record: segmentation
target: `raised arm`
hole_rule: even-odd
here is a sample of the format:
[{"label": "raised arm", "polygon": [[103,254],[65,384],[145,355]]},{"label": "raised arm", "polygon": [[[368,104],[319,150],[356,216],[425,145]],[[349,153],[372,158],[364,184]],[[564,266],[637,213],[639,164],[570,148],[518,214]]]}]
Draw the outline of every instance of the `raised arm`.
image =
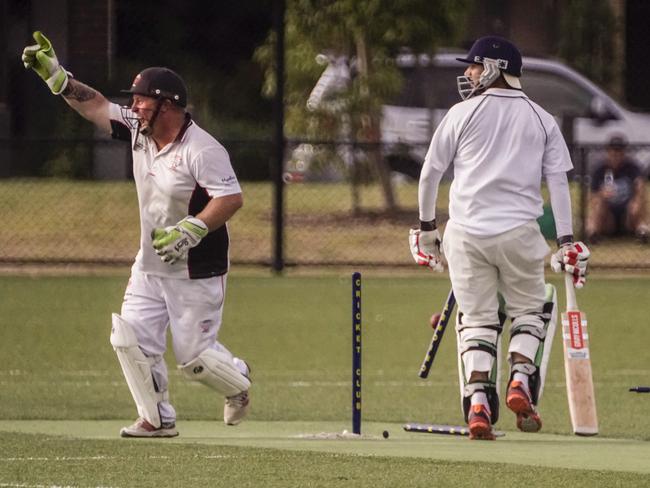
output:
[{"label": "raised arm", "polygon": [[65,101],[78,113],[101,129],[109,133],[111,132],[111,127],[109,115],[109,101],[100,93],[96,90],[76,80],[69,78],[67,86],[62,92]]},{"label": "raised arm", "polygon": [[106,132],[111,132],[109,113],[109,102],[102,94],[80,82],[73,79],[71,74],[66,71],[59,63],[51,43],[40,31],[36,31],[33,35],[36,44],[28,46],[23,51],[22,60],[25,67],[33,69],[45,82],[54,95],[62,95],[67,103],[82,116]]}]

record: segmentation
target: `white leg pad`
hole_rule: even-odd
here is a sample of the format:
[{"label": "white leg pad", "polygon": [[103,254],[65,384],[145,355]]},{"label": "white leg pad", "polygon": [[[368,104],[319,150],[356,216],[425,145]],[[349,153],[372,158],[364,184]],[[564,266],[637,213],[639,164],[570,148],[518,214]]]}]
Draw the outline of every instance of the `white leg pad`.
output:
[{"label": "white leg pad", "polygon": [[158,408],[158,402],[163,400],[163,395],[157,392],[154,385],[151,369],[151,362],[143,353],[138,346],[136,335],[131,325],[118,314],[112,314],[112,327],[110,341],[116,353],[128,386],[136,404],[139,416],[158,429],[161,425],[161,420]]},{"label": "white leg pad", "polygon": [[457,330],[461,328],[460,319],[457,310],[456,317],[457,359],[459,380],[461,411],[464,411],[464,402],[465,388],[468,383],[472,371],[489,371],[490,383],[494,383],[496,395],[500,398],[500,392],[502,361],[502,348],[501,333],[493,330],[485,330],[485,336],[480,339],[495,345],[496,345],[496,357],[491,357],[486,352],[479,355],[470,353],[475,357],[471,360],[463,357],[461,353],[466,347],[466,342],[462,333]]},{"label": "white leg pad", "polygon": [[231,397],[249,389],[251,384],[250,380],[240,372],[234,364],[232,359],[228,354],[212,349],[205,349],[198,357],[183,365],[178,366],[189,380],[200,382],[222,394],[226,397]]}]

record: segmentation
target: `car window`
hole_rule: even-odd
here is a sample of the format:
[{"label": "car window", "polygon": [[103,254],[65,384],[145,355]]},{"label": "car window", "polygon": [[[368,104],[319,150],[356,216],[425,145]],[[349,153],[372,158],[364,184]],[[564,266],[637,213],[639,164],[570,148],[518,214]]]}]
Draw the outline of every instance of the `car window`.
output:
[{"label": "car window", "polygon": [[436,94],[436,108],[443,108],[448,109],[455,104],[462,100],[458,91],[457,81],[457,77],[462,75],[466,67],[459,63],[458,67],[438,67],[429,70],[431,74],[431,83],[432,89]]},{"label": "car window", "polygon": [[[423,67],[401,68],[404,81],[401,91],[393,104],[398,106],[446,109],[461,101],[457,88],[456,77],[463,74],[463,66],[433,66]],[[558,116],[569,113],[579,116],[588,117],[590,113],[590,106],[593,95],[588,89],[565,77],[552,73],[535,69],[525,69],[522,80],[523,90],[529,97],[551,113]]]},{"label": "car window", "polygon": [[399,96],[393,103],[398,106],[413,107],[424,107],[432,109],[447,109],[461,100],[457,90],[456,77],[462,74],[462,68],[444,67],[410,67],[401,69],[404,80]]},{"label": "car window", "polygon": [[588,117],[590,112],[590,105],[593,94],[585,88],[580,86],[573,81],[555,74],[532,69],[524,69],[522,80],[522,88],[529,98],[537,103],[553,115],[560,116],[564,114],[572,114],[577,116]]}]

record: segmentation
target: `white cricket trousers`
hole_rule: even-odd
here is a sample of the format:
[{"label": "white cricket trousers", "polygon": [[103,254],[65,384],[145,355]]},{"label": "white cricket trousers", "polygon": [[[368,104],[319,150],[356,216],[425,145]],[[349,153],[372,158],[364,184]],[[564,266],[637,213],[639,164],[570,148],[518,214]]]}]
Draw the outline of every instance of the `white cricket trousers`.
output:
[{"label": "white cricket trousers", "polygon": [[[226,284],[226,275],[210,278],[193,280],[162,277],[144,273],[134,268],[126,290],[120,314],[134,329],[140,348],[146,356],[154,359],[155,363],[152,367],[152,374],[159,391],[166,392],[168,388],[168,372],[163,356],[167,346],[167,328],[170,328],[172,345],[177,364],[184,364],[196,358],[200,353],[209,348],[216,349],[232,356],[224,346],[217,342],[217,337],[221,323]],[[176,413],[169,401],[159,403],[159,408],[163,422],[175,421]]]},{"label": "white cricket trousers", "polygon": [[[443,245],[453,290],[458,304],[458,310],[462,312],[463,329],[459,337],[461,350],[465,342],[488,341],[496,345],[498,340],[497,333],[483,327],[498,325],[498,291],[502,294],[506,304],[506,313],[512,319],[525,316],[531,316],[531,325],[543,326],[543,322],[537,316],[542,310],[545,299],[544,259],[550,250],[535,220],[507,232],[494,236],[483,237],[469,234],[452,221],[448,221],[444,232]],[[472,350],[464,354],[465,370],[468,375],[473,371],[491,371],[493,358],[487,352]],[[537,339],[526,334],[517,334],[511,343],[508,352],[516,352],[533,359],[539,343]]]}]

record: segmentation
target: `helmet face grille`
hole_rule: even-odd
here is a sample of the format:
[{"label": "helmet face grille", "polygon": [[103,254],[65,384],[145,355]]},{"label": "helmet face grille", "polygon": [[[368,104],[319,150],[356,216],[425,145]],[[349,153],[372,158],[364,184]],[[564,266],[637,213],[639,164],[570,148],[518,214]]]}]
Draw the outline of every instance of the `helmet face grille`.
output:
[{"label": "helmet face grille", "polygon": [[479,64],[483,64],[484,68],[476,84],[468,76],[457,76],[457,89],[463,101],[481,92],[489,87],[498,79],[501,74],[500,66],[502,65],[501,60],[496,60],[485,57],[487,58],[482,58],[482,63],[476,63]]},{"label": "helmet face grille", "polygon": [[162,67],[152,67],[144,70],[136,76],[130,89],[122,92],[160,98],[168,99],[180,107],[186,107],[187,103],[187,89],[184,82],[180,76],[170,69]]}]

